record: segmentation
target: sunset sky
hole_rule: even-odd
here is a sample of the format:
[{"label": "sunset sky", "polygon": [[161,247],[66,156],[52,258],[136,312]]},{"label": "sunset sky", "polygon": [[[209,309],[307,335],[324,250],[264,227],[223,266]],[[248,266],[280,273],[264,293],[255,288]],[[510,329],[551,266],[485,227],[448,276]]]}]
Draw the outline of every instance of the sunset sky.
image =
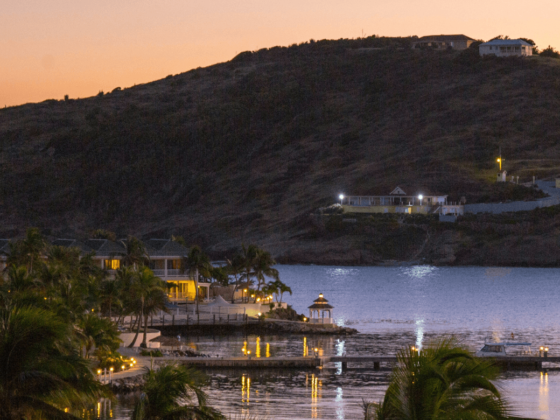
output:
[{"label": "sunset sky", "polygon": [[556,0],[537,0],[530,2],[515,0],[475,0],[463,2],[447,0],[151,0],[3,0],[0,9],[0,106],[36,102],[51,98],[62,99],[66,93],[72,98],[93,96],[101,90],[109,91],[118,86],[125,87],[148,82],[195,68],[229,60],[239,52],[321,39],[356,38],[365,35],[399,36],[441,34],[464,34],[473,38],[487,40],[499,34],[532,38],[541,49],[550,45],[560,48],[560,2]]}]

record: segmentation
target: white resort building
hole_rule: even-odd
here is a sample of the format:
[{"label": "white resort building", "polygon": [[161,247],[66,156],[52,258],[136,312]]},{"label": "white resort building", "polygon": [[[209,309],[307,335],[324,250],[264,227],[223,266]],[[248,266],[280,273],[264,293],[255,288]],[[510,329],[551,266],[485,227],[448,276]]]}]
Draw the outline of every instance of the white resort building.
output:
[{"label": "white resort building", "polygon": [[426,194],[420,193],[413,195],[408,195],[401,187],[397,187],[387,195],[381,196],[349,196],[341,198],[341,205],[345,213],[391,213],[414,214],[452,214],[456,215],[463,214],[463,206],[458,203],[448,203],[447,195]]},{"label": "white resort building", "polygon": [[496,39],[491,41],[484,43],[479,46],[479,52],[481,56],[490,55],[494,55],[498,57],[525,56],[532,56],[533,46],[524,40],[518,39]]}]

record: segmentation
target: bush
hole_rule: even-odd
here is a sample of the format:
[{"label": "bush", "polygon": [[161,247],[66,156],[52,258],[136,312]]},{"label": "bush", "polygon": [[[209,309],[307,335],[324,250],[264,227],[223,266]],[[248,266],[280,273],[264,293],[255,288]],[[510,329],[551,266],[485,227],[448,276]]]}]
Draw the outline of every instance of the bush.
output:
[{"label": "bush", "polygon": [[148,356],[155,357],[163,357],[163,356],[162,352],[158,349],[154,350],[141,350],[140,355],[148,357]]}]

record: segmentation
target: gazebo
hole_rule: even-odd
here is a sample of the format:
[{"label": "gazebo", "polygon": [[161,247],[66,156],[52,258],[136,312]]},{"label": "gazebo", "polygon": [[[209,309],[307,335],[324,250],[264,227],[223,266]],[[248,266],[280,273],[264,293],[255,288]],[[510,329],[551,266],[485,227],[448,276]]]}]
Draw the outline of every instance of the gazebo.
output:
[{"label": "gazebo", "polygon": [[[320,293],[319,298],[315,300],[313,305],[309,306],[310,314],[309,321],[310,323],[331,324],[333,323],[332,310],[333,308],[324,297],[322,293]],[[329,313],[326,318],[325,313]],[[317,316],[315,318],[314,316],[316,312]]]}]

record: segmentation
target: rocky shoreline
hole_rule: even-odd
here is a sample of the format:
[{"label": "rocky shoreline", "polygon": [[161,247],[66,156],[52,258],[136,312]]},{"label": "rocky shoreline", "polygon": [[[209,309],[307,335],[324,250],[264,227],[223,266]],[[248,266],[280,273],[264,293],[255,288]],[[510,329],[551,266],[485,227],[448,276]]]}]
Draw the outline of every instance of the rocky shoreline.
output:
[{"label": "rocky shoreline", "polygon": [[163,335],[174,336],[180,334],[186,337],[190,336],[209,335],[224,335],[240,333],[245,334],[306,334],[329,335],[348,335],[357,334],[358,330],[347,327],[341,327],[334,325],[319,325],[300,322],[274,321],[276,322],[261,322],[256,324],[202,325],[193,325],[157,326]]}]

